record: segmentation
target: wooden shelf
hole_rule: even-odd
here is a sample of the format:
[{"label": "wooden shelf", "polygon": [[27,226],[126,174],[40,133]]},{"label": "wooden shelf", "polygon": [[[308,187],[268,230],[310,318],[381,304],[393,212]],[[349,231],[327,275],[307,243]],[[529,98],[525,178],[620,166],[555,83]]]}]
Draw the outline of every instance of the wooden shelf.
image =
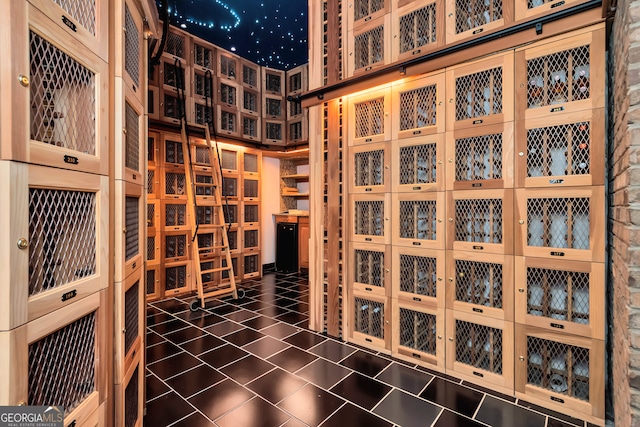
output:
[{"label": "wooden shelf", "polygon": [[299,193],[295,194],[295,193],[293,194],[282,194],[282,197],[309,197],[309,193]]},{"label": "wooden shelf", "polygon": [[290,175],[285,175],[281,176],[281,178],[286,179],[291,179],[302,182],[309,181],[309,175],[307,174],[294,174]]}]

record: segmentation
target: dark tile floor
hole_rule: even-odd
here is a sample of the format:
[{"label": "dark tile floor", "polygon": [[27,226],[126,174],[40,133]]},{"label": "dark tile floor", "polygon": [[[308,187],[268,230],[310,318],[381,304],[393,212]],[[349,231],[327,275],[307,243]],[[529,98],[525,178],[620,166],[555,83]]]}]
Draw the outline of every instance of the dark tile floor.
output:
[{"label": "dark tile floor", "polygon": [[191,313],[188,304],[194,297],[176,298],[150,303],[147,314],[147,413],[144,426],[294,427],[307,426],[339,427],[414,426],[456,427],[477,426],[567,427],[585,426],[585,422],[473,385],[389,357],[307,330],[309,292],[308,279],[297,274],[268,273],[262,279],[243,284],[247,296],[237,301],[226,299],[208,302],[205,309]]}]

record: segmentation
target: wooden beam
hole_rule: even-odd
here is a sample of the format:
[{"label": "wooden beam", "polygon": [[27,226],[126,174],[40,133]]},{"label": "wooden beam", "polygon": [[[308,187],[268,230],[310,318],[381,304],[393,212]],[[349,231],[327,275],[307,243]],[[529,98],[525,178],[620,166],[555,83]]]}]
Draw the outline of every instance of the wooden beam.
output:
[{"label": "wooden beam", "polygon": [[[338,0],[327,0],[327,47],[326,52],[328,53],[327,58],[327,80],[328,84],[333,84],[337,82],[341,79],[340,72],[340,55],[336,54],[331,54],[332,52],[336,53],[340,51],[340,39],[341,35],[340,22],[340,9]],[[315,40],[322,40],[325,38],[321,37]]]}]

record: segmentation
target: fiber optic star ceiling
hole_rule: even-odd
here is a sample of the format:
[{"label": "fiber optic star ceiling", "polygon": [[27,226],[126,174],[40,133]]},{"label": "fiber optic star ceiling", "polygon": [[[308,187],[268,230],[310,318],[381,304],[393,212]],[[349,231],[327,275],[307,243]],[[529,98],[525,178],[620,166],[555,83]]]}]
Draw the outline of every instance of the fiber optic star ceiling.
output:
[{"label": "fiber optic star ceiling", "polygon": [[[263,66],[286,70],[308,62],[307,31],[307,0],[166,0],[171,24],[184,29],[190,33]],[[162,2],[158,0],[158,8]]]}]

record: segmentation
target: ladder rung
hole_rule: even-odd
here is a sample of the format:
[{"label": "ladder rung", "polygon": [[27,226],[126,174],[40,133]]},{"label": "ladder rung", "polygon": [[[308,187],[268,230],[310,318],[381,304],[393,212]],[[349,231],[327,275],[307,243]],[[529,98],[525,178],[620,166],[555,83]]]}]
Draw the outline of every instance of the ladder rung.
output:
[{"label": "ladder rung", "polygon": [[218,186],[217,184],[211,183],[200,183],[196,182],[195,185],[199,187],[209,187],[214,188]]},{"label": "ladder rung", "polygon": [[227,271],[231,269],[231,266],[224,266],[226,267],[222,267],[211,269],[205,270],[201,270],[200,274],[207,274],[219,272],[223,271]]},{"label": "ladder rung", "polygon": [[218,249],[227,249],[227,247],[223,245],[219,245],[221,246],[214,246],[199,248],[199,252],[201,252],[201,253],[206,251]]},{"label": "ladder rung", "polygon": [[211,163],[194,162],[192,160],[191,164],[197,166],[211,167]]}]

